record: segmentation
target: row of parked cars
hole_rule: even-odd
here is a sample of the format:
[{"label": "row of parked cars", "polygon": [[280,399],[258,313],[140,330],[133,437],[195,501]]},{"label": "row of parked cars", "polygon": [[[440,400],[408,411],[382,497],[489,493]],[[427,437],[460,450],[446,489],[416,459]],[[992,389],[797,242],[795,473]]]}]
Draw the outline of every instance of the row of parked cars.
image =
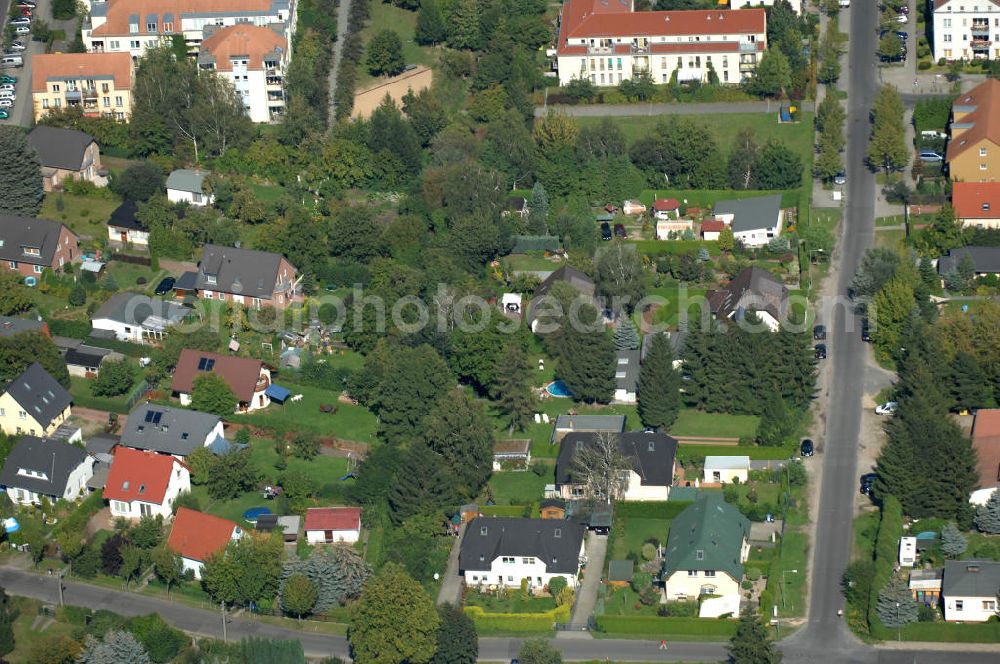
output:
[{"label": "row of parked cars", "polygon": [[[0,56],[0,64],[5,68],[23,67],[23,53],[27,48],[27,43],[31,30],[32,19],[36,4],[29,0],[18,0],[16,4],[16,11],[19,15],[9,20],[16,37]],[[16,100],[16,88],[17,78],[9,74],[0,75],[0,120],[8,119],[12,108]]]}]

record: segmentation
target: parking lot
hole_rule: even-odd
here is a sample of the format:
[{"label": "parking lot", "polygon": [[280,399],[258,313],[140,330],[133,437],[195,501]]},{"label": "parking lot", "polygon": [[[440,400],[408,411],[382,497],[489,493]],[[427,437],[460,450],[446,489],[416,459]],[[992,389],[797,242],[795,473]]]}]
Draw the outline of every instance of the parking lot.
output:
[{"label": "parking lot", "polygon": [[[33,126],[33,115],[31,91],[31,82],[32,60],[33,56],[45,52],[45,46],[44,42],[36,42],[31,40],[31,34],[18,36],[17,39],[25,45],[26,49],[20,52],[23,60],[23,66],[0,69],[0,74],[6,74],[17,78],[15,89],[16,99],[13,106],[6,109],[11,114],[7,120],[0,120],[4,124],[14,124],[26,127]],[[50,0],[32,0],[37,5],[33,10],[33,19],[43,18],[53,28],[57,27],[56,22],[52,20],[50,9]],[[10,4],[17,0],[0,0],[0,14],[3,18],[4,31],[8,20]],[[71,39],[73,35],[67,35]]]}]

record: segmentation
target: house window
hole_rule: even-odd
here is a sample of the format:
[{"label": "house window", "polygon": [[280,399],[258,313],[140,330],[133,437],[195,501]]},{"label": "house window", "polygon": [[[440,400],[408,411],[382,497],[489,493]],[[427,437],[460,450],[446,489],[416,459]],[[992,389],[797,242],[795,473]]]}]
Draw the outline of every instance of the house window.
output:
[{"label": "house window", "polygon": [[946,42],[951,42],[952,40],[952,35],[950,34],[944,34],[943,37],[944,37],[943,41]]},{"label": "house window", "polygon": [[696,553],[696,560],[704,560],[704,550],[697,550]]},{"label": "house window", "polygon": [[948,18],[944,19],[943,20],[943,27],[948,28],[952,27],[952,19]]},{"label": "house window", "polygon": [[163,30],[166,34],[167,33],[173,32],[173,26],[172,22],[164,22],[163,26]]},{"label": "house window", "polygon": [[534,559],[529,557],[524,557],[526,558],[522,558],[522,564],[526,565],[530,565],[534,563]]},{"label": "house window", "polygon": [[147,22],[146,27],[146,31],[149,32],[156,32],[157,30],[157,23],[155,22]]},{"label": "house window", "polygon": [[689,577],[697,577],[698,573],[697,570],[688,570],[687,574],[688,574]]},{"label": "house window", "polygon": [[102,93],[106,93],[109,92],[109,84],[105,83],[102,83],[101,88]]},{"label": "house window", "polygon": [[512,583],[513,581],[513,576],[507,576],[507,582]]},{"label": "house window", "polygon": [[109,107],[110,105],[110,97],[106,96],[102,98],[102,103],[104,107]]},{"label": "house window", "polygon": [[17,267],[17,262],[13,261],[9,261],[9,263],[8,264],[10,269],[16,269]]},{"label": "house window", "polygon": [[140,48],[141,44],[139,40],[131,40],[130,43],[130,49],[136,50]]},{"label": "house window", "polygon": [[985,147],[981,147],[979,151],[980,156],[983,157],[987,156],[987,148]]},{"label": "house window", "polygon": [[115,106],[119,107],[123,106],[123,98],[120,96],[116,96],[115,99]]},{"label": "house window", "polygon": [[19,409],[18,414],[19,419],[24,420],[27,418],[27,414],[24,410],[20,410]]},{"label": "house window", "polygon": [[152,505],[145,503],[139,503],[141,516],[152,516]]},{"label": "house window", "polygon": [[204,291],[203,295],[205,299],[212,300],[213,298],[213,292],[211,291]]},{"label": "house window", "polygon": [[50,108],[49,107],[49,101],[47,98],[42,100],[42,105],[44,109]]},{"label": "house window", "polygon": [[703,574],[707,577],[715,577],[717,571],[713,570],[706,570]]},{"label": "house window", "polygon": [[956,600],[955,603],[955,607],[956,611],[963,611],[964,609],[964,601],[962,600]]},{"label": "house window", "polygon": [[112,50],[116,50],[120,48],[120,42],[117,40],[113,40],[109,42],[109,49]]},{"label": "house window", "polygon": [[33,268],[34,273],[39,274],[43,273],[44,267],[39,265],[34,265]]},{"label": "house window", "polygon": [[984,163],[981,163],[980,166],[980,170],[984,171],[988,169],[988,164]]},{"label": "house window", "polygon": [[202,194],[199,192],[195,192],[192,194],[192,198],[193,202],[197,203],[201,203],[202,201]]},{"label": "house window", "polygon": [[220,292],[219,295],[219,301],[223,301],[227,298],[225,298],[225,293]]},{"label": "house window", "polygon": [[515,564],[516,561],[514,557],[510,557],[504,556],[506,557],[502,557],[502,563],[505,564]]},{"label": "house window", "polygon": [[996,608],[996,600],[986,600],[982,602],[982,609],[985,611],[989,611],[993,612]]}]

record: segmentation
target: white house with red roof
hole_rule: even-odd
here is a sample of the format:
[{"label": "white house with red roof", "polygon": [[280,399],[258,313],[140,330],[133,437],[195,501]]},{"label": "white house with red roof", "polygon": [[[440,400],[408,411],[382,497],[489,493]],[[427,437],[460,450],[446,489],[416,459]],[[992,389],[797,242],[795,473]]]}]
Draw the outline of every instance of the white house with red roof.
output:
[{"label": "white house with red roof", "polygon": [[633,0],[565,0],[561,14],[556,53],[559,84],[566,85],[574,79],[588,79],[596,86],[614,86],[641,72],[648,72],[656,84],[668,83],[676,71],[678,81],[708,81],[713,69],[721,83],[736,84],[753,74],[767,46],[766,12],[762,8],[636,12]]},{"label": "white house with red roof", "polygon": [[112,517],[138,519],[144,516],[162,516],[167,519],[171,516],[173,504],[178,495],[191,490],[189,469],[173,456],[119,446],[114,451],[112,465],[103,491],[104,499],[108,501]]},{"label": "white house with red roof", "polygon": [[355,507],[325,507],[321,508],[309,508],[306,513],[304,526],[308,544],[322,543],[345,542],[350,543],[357,542],[360,536],[361,522],[361,508]]},{"label": "white house with red roof", "polygon": [[952,203],[956,219],[963,227],[1000,229],[1000,182],[965,182],[959,181],[953,183],[952,194]]},{"label": "white house with red roof", "polygon": [[211,556],[223,552],[230,543],[241,538],[244,532],[237,524],[226,519],[187,508],[181,506],[175,516],[166,545],[168,549],[180,555],[184,572],[192,571],[195,579],[200,579],[204,564]]}]

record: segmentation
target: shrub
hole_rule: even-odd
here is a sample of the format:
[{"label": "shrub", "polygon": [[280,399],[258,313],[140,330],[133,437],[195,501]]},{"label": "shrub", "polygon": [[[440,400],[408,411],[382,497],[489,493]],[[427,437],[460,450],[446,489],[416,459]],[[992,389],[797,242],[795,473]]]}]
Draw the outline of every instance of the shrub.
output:
[{"label": "shrub", "polygon": [[152,661],[161,664],[172,660],[177,656],[188,640],[184,633],[170,626],[157,613],[128,619],[125,626],[147,650]]},{"label": "shrub", "polygon": [[660,610],[662,616],[679,617],[697,617],[699,610],[699,603],[696,601],[687,601],[683,602],[669,602],[661,606]]},{"label": "shrub", "polygon": [[641,615],[637,616],[601,616],[597,618],[597,628],[599,632],[616,634],[651,635],[660,638],[672,635],[689,634],[702,636],[729,637],[736,631],[737,621],[727,620],[703,620],[696,618],[678,618]]},{"label": "shrub", "polygon": [[929,70],[932,66],[932,62],[928,60],[922,60],[917,64],[918,70],[924,71]]},{"label": "shrub", "polygon": [[76,307],[83,306],[86,302],[87,294],[82,284],[78,283],[70,290],[68,298],[69,305]]},{"label": "shrub", "polygon": [[549,583],[549,592],[553,597],[558,596],[561,591],[569,585],[564,577],[553,577]]},{"label": "shrub", "polygon": [[657,550],[656,546],[651,543],[647,543],[643,544],[641,551],[642,556],[645,560],[650,561],[657,557]]}]

